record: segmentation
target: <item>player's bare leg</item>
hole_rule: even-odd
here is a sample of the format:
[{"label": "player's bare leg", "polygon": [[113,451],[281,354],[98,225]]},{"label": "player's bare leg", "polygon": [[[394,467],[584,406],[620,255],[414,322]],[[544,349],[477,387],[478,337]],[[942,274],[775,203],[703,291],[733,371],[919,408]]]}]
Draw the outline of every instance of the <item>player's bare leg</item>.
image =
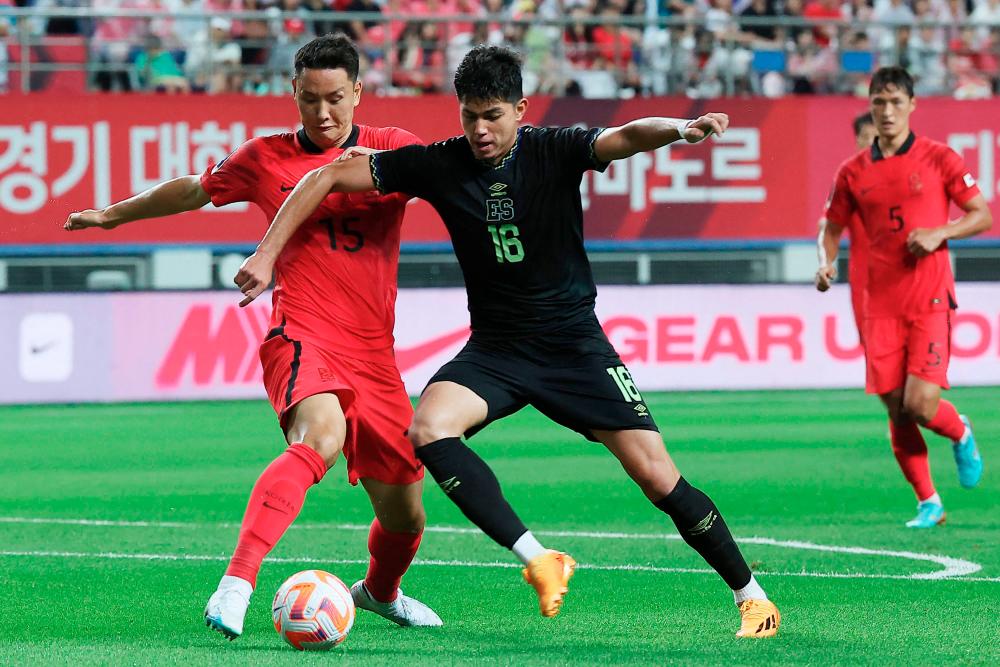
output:
[{"label": "player's bare leg", "polygon": [[334,463],[342,450],[346,433],[346,422],[337,395],[327,393],[308,397],[293,407],[289,415],[286,436],[289,447],[267,467],[254,485],[241,526],[238,542],[225,575],[208,602],[204,614],[206,625],[233,639],[242,634],[245,615],[262,561],[298,515],[308,489],[319,482]]},{"label": "player's bare leg", "polygon": [[655,506],[670,516],[685,542],[699,553],[702,557],[723,579],[732,590],[741,615],[741,626],[737,637],[769,637],[776,634],[781,619],[780,614],[753,576],[718,509],[708,496],[689,484],[682,476],[666,450],[660,433],[649,430],[636,429],[616,431],[594,431],[594,435],[617,457],[626,472]]},{"label": "player's bare leg", "polygon": [[361,482],[367,492],[376,516],[369,534],[368,546],[371,556],[367,576],[352,586],[351,590],[356,606],[376,613],[402,626],[441,626],[443,621],[428,605],[404,594],[399,585],[419,546],[426,519],[422,501],[422,481],[406,485],[393,485],[369,478],[362,478]]},{"label": "player's bare leg", "polygon": [[524,525],[504,498],[498,480],[487,464],[462,442],[461,438],[466,431],[485,420],[488,413],[488,405],[482,398],[466,387],[447,381],[433,383],[426,388],[419,401],[409,433],[417,455],[442,489],[459,508],[466,517],[497,543],[510,550],[525,564],[524,578],[537,592],[541,614],[550,617],[556,615],[560,608],[576,563],[567,554],[545,549]]}]

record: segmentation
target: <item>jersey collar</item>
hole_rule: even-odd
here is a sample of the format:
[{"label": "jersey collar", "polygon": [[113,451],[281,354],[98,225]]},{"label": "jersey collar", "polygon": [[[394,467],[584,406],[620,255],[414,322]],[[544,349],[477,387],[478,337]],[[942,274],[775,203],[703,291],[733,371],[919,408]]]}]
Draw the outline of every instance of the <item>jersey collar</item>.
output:
[{"label": "jersey collar", "polygon": [[[296,132],[297,139],[304,152],[312,154],[323,154],[325,151],[313,142],[308,136],[303,127]],[[337,147],[344,150],[356,146],[360,135],[360,130],[358,126],[352,124],[352,130],[345,142],[341,146]]]},{"label": "jersey collar", "polygon": [[[906,154],[914,143],[916,138],[912,130],[906,140],[895,154],[896,156]],[[871,147],[871,158],[873,162],[876,162],[885,159],[879,145],[878,139],[876,138]]]},{"label": "jersey collar", "polygon": [[[524,126],[519,126],[516,131],[515,140],[511,147],[501,160],[495,165],[488,161],[482,160],[475,160],[484,170],[501,170],[507,166],[516,155]],[[471,145],[470,147],[470,155],[471,153]]]}]

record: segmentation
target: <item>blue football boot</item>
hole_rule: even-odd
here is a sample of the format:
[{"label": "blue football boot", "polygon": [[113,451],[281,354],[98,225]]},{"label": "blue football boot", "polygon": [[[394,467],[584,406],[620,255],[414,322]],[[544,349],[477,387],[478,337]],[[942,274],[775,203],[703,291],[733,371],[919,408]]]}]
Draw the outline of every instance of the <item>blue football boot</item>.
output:
[{"label": "blue football boot", "polygon": [[932,528],[938,525],[944,524],[946,520],[946,515],[942,504],[936,503],[928,500],[918,503],[918,512],[916,517],[905,524],[907,528]]},{"label": "blue football boot", "polygon": [[968,429],[969,436],[964,441],[953,441],[953,454],[957,466],[959,481],[962,487],[970,489],[975,487],[981,479],[983,470],[983,463],[974,437],[969,419],[964,415],[960,415],[960,419]]}]

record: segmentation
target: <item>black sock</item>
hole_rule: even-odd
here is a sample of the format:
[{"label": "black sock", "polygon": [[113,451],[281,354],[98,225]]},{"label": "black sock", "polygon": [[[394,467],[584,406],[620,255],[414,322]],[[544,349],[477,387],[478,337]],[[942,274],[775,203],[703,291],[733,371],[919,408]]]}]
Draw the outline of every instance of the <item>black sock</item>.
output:
[{"label": "black sock", "polygon": [[709,497],[691,485],[682,477],[673,491],[664,498],[654,503],[656,507],[670,516],[685,542],[699,553],[706,562],[719,573],[732,590],[742,589],[750,582],[751,572],[718,509]]},{"label": "black sock", "polygon": [[438,484],[468,519],[481,529],[484,533],[505,548],[511,549],[515,543],[527,530],[503,496],[498,480],[487,464],[457,437],[442,439],[416,449],[416,454]]}]

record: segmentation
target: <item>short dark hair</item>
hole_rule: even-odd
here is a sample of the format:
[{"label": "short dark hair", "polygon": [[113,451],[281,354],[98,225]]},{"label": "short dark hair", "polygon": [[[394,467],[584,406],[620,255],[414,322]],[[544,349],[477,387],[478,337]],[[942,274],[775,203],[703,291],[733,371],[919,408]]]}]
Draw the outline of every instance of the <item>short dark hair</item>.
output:
[{"label": "short dark hair", "polygon": [[296,52],[294,63],[295,76],[299,77],[304,69],[344,69],[352,81],[357,81],[359,72],[359,54],[355,45],[348,37],[341,33],[320,36],[308,42]]},{"label": "short dark hair", "polygon": [[853,119],[853,128],[855,136],[858,136],[866,125],[874,125],[874,122],[869,111],[865,111]]},{"label": "short dark hair", "polygon": [[905,92],[909,98],[914,96],[914,82],[912,76],[908,73],[906,69],[900,66],[886,66],[878,69],[873,76],[869,88],[869,96],[885,91],[890,85]]},{"label": "short dark hair", "polygon": [[479,45],[473,48],[463,59],[454,76],[454,84],[457,97],[461,101],[475,100],[490,101],[498,100],[515,104],[523,98],[523,90],[521,70],[521,60],[517,53],[507,47]]}]

